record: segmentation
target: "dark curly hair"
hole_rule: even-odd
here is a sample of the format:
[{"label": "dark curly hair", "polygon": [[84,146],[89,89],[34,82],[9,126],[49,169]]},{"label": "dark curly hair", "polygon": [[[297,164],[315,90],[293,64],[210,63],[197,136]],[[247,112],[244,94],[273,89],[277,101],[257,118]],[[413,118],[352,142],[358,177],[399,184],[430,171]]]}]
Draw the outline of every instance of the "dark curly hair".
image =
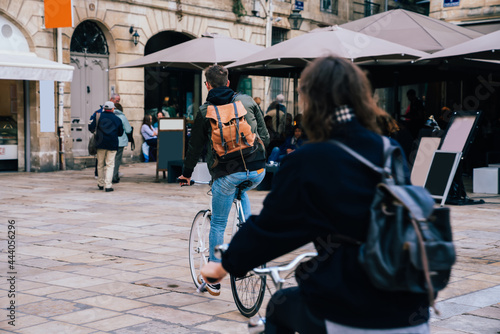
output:
[{"label": "dark curly hair", "polygon": [[357,119],[364,127],[377,133],[382,133],[376,121],[376,115],[383,112],[377,105],[371,94],[371,86],[364,72],[357,66],[347,60],[332,56],[327,56],[315,60],[306,67],[301,76],[299,91],[304,104],[303,121],[303,126],[310,141],[317,142],[329,139],[333,130],[336,125],[334,117],[334,110],[338,107],[346,105],[352,108]]},{"label": "dark curly hair", "polygon": [[228,79],[228,70],[224,67],[220,65],[212,65],[206,69],[205,75],[206,79],[210,85],[214,88],[222,87],[227,85]]}]

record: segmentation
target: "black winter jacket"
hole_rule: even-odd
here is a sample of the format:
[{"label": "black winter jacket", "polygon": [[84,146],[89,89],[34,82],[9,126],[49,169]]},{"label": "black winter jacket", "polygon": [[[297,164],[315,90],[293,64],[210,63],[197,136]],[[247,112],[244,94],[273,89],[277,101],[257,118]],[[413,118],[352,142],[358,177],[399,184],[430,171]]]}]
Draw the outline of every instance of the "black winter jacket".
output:
[{"label": "black winter jacket", "polygon": [[[118,138],[124,133],[123,124],[120,118],[118,117],[112,112],[105,111],[100,113],[97,129],[96,136],[96,147],[99,149],[114,150],[118,150]],[[96,129],[96,119],[95,117],[89,125],[89,130],[94,133]]]},{"label": "black winter jacket", "polygon": [[[266,198],[260,215],[251,217],[234,237],[222,260],[223,267],[231,274],[241,276],[249,270],[313,241],[319,256],[299,267],[296,276],[301,291],[313,311],[318,317],[348,326],[366,328],[393,328],[417,325],[429,319],[427,294],[382,291],[374,287],[359,264],[357,258],[359,247],[352,244],[345,244],[336,249],[331,235],[337,233],[362,241],[366,240],[370,209],[380,177],[342,149],[328,142],[306,144],[284,158],[278,172],[274,177],[272,189]],[[331,136],[344,143],[375,164],[382,166],[383,145],[381,137],[365,128],[354,119]]]}]

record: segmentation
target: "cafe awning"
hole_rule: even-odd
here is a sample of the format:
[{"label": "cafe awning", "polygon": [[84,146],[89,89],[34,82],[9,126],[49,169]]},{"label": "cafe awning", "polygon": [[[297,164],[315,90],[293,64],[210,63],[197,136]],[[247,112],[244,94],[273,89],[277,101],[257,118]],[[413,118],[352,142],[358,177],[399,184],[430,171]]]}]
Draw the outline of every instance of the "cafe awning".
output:
[{"label": "cafe awning", "polygon": [[263,47],[215,33],[205,33],[202,37],[187,41],[128,62],[113,68],[125,68],[155,66],[159,66],[197,70],[202,70],[214,64],[225,65],[264,49]]},{"label": "cafe awning", "polygon": [[35,53],[27,52],[20,52],[0,51],[0,79],[17,80],[29,80],[38,81],[42,80],[61,81],[68,82],[72,81],[73,71],[73,66],[62,64],[39,57]]}]

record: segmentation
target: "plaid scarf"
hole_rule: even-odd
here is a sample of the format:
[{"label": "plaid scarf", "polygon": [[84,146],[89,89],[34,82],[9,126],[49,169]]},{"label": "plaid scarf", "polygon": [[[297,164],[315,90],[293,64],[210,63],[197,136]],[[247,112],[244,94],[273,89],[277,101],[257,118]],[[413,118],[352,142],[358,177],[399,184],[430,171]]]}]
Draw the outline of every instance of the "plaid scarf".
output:
[{"label": "plaid scarf", "polygon": [[356,117],[352,108],[346,105],[342,105],[344,106],[337,107],[334,111],[334,121],[336,124],[340,124],[347,123],[351,121]]}]

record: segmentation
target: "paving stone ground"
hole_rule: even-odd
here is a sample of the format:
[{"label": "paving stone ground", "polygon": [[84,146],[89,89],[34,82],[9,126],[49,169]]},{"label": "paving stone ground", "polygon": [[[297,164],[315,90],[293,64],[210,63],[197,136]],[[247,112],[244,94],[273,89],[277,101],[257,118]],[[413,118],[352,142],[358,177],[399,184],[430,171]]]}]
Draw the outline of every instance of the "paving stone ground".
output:
[{"label": "paving stone ground", "polygon": [[[236,310],[227,279],[219,297],[196,293],[189,272],[187,251],[190,225],[197,211],[206,208],[209,200],[206,186],[180,187],[162,180],[155,182],[155,163],[140,163],[122,166],[124,175],[113,193],[98,191],[92,168],[79,171],[62,171],[47,173],[0,173],[0,333],[194,333],[247,333],[247,319]],[[454,235],[458,256],[449,286],[440,293],[437,306],[441,313],[432,317],[431,325],[432,333],[466,333],[497,334],[500,330],[500,195],[474,194],[468,192],[469,197],[486,200],[482,205],[451,206]],[[267,191],[251,191],[252,212],[259,213]],[[8,226],[15,226],[15,262],[9,265]],[[10,324],[8,306],[15,302],[15,327]],[[312,247],[308,246],[275,261],[281,263]],[[465,179],[466,187],[471,190],[470,180]],[[8,295],[14,286],[15,297]]]}]

